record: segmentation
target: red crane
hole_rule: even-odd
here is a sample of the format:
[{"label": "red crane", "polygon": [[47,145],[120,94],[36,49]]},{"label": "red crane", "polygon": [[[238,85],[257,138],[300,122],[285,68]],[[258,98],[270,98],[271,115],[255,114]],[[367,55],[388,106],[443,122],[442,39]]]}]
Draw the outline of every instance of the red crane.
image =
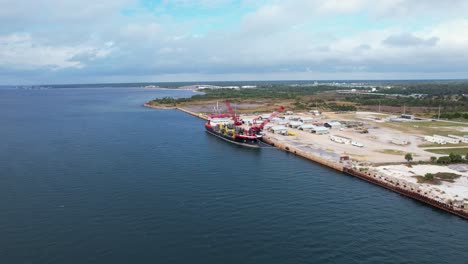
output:
[{"label": "red crane", "polygon": [[239,120],[238,119],[233,110],[230,104],[229,100],[226,100],[225,102],[228,108],[233,120],[235,125],[238,126],[238,125],[242,125],[242,122]]},{"label": "red crane", "polygon": [[252,126],[251,129],[256,132],[261,131],[268,122],[269,122],[280,113],[285,110],[285,108],[284,106],[280,106],[276,111],[271,114],[268,118],[264,120],[261,124]]}]

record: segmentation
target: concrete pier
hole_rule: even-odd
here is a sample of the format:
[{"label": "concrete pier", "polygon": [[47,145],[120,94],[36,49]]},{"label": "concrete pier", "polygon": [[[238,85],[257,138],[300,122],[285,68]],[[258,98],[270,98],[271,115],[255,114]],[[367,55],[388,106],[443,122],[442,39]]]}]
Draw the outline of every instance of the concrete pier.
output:
[{"label": "concrete pier", "polygon": [[176,109],[183,112],[191,115],[204,120],[208,120],[208,117],[204,115],[203,115],[200,113],[196,113],[183,108],[177,107]]}]

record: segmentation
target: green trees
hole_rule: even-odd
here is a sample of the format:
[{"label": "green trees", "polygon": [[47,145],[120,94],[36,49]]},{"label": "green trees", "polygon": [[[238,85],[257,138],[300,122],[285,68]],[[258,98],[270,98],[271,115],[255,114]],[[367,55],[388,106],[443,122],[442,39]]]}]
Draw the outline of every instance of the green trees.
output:
[{"label": "green trees", "polygon": [[457,154],[450,153],[449,156],[450,162],[453,163],[459,163],[463,161],[463,159],[461,155]]},{"label": "green trees", "polygon": [[451,161],[449,157],[450,156],[441,156],[443,157],[439,157],[437,161],[437,163],[444,164],[449,164]]},{"label": "green trees", "polygon": [[431,180],[429,181],[434,180],[434,175],[431,173],[426,173],[424,177],[426,181],[427,180]]},{"label": "green trees", "polygon": [[444,164],[456,163],[460,163],[464,161],[463,157],[461,155],[457,154],[454,154],[452,153],[448,156],[443,156],[438,158],[437,163]]},{"label": "green trees", "polygon": [[437,161],[437,157],[432,156],[431,158],[430,156],[430,161],[431,163],[435,163]]},{"label": "green trees", "polygon": [[411,153],[407,153],[404,157],[407,162],[410,163],[413,159],[413,157]]}]

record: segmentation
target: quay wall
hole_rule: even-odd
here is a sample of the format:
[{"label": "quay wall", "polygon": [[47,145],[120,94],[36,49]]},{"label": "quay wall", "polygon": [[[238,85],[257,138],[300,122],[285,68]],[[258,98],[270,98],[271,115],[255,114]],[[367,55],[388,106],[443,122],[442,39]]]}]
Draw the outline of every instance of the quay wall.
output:
[{"label": "quay wall", "polygon": [[351,168],[344,168],[343,172],[359,178],[368,182],[373,183],[380,186],[391,190],[414,199],[419,201],[433,206],[461,217],[468,220],[468,208],[462,208],[436,200],[421,194],[419,189],[410,187],[405,187],[401,186],[398,182],[393,182],[377,174],[370,172],[361,172]]},{"label": "quay wall", "polygon": [[285,151],[287,151],[293,153],[297,155],[313,161],[323,165],[334,169],[342,172],[344,168],[342,164],[333,162],[317,156],[293,146],[285,144],[266,136],[265,135],[262,139],[264,142],[274,146]]}]

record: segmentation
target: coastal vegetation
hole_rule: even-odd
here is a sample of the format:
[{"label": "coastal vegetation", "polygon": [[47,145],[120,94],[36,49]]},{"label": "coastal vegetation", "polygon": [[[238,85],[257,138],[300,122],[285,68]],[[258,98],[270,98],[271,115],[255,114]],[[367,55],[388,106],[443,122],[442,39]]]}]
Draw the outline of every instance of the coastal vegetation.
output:
[{"label": "coastal vegetation", "polygon": [[404,157],[405,159],[408,163],[409,164],[413,159],[413,155],[411,153],[407,153]]},{"label": "coastal vegetation", "polygon": [[437,184],[441,184],[442,181],[449,182],[454,182],[454,180],[460,177],[460,175],[453,173],[443,172],[439,172],[437,173],[427,173],[423,176],[415,176],[416,178],[418,183],[422,183]]},{"label": "coastal vegetation", "polygon": [[[410,113],[429,118],[438,118],[452,120],[468,120],[468,81],[410,81],[406,82],[376,82],[348,85],[331,83],[283,82],[275,82],[269,83],[263,82],[255,83],[256,87],[244,88],[223,88],[215,89],[207,88],[198,90],[203,94],[197,94],[189,98],[164,98],[152,100],[149,105],[170,106],[186,105],[196,102],[230,99],[234,103],[239,103],[248,100],[266,100],[286,105],[292,110],[318,109],[324,111],[344,111],[371,110],[398,113]],[[232,85],[234,83],[225,83]]]},{"label": "coastal vegetation", "polygon": [[468,155],[467,153],[464,157],[460,154],[456,154],[452,152],[447,156],[442,156],[438,158],[436,162],[440,164],[444,164],[459,163],[467,162],[468,160]]}]

